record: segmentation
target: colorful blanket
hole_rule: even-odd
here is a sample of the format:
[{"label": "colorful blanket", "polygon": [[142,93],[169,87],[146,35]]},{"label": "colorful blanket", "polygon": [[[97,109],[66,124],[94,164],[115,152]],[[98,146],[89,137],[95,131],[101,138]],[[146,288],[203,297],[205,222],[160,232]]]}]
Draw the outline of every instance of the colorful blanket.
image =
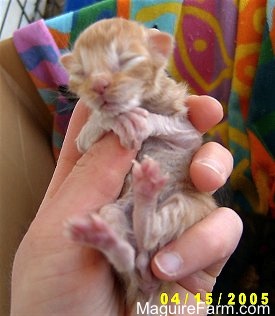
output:
[{"label": "colorful blanket", "polygon": [[210,137],[228,147],[233,154],[235,163],[231,179],[231,186],[234,192],[234,209],[263,214],[275,217],[275,161],[275,0],[253,0],[209,0],[205,1],[187,0],[103,0],[81,10],[68,13],[46,21],[40,20],[14,33],[14,42],[18,52],[41,96],[54,117],[53,140],[53,149],[57,159],[71,114],[76,101],[62,92],[67,84],[67,75],[58,62],[60,55],[69,50],[80,32],[90,24],[100,19],[118,16],[139,21],[150,27],[154,27],[172,34],[176,37],[176,47],[169,66],[171,75],[177,80],[184,80],[188,82],[193,93],[210,95],[218,99],[224,106],[225,118],[219,125],[209,132]]}]

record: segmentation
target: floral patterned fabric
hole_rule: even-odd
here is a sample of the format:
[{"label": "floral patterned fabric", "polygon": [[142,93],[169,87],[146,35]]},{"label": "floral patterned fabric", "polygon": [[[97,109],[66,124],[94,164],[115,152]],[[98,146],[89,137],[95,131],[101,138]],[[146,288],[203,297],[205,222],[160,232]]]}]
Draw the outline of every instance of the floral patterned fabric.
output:
[{"label": "floral patterned fabric", "polygon": [[58,62],[60,55],[70,49],[80,32],[90,24],[100,19],[118,16],[139,21],[150,27],[155,27],[175,35],[176,45],[169,67],[171,75],[177,80],[188,81],[192,93],[212,95],[222,103],[225,113],[224,120],[207,135],[228,147],[233,154],[235,163],[231,179],[231,185],[234,195],[234,209],[257,213],[275,217],[275,165],[274,161],[275,149],[275,1],[255,0],[184,0],[143,0],[103,0],[81,10],[68,13],[46,21],[39,21],[15,32],[14,43],[26,67],[38,90],[54,117],[53,140],[53,149],[57,159],[75,101],[67,95],[61,92],[67,84],[67,75]]}]

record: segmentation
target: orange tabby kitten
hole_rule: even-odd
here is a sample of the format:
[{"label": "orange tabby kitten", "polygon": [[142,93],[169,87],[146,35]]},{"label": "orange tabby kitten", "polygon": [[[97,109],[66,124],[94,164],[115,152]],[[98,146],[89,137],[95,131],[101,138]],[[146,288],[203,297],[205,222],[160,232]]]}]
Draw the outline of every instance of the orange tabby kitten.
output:
[{"label": "orange tabby kitten", "polygon": [[97,249],[103,253],[124,281],[127,297],[127,305],[131,307],[134,316],[137,301],[159,301],[158,297],[163,284],[155,278],[150,269],[150,260],[157,250],[180,235],[183,231],[204,217],[217,206],[210,195],[196,191],[189,177],[189,167],[193,154],[201,145],[201,136],[187,119],[187,109],[184,104],[187,94],[186,86],[168,78],[165,69],[170,54],[173,48],[173,39],[169,34],[146,28],[138,23],[118,18],[114,18],[97,22],[86,29],[77,40],[72,53],[63,56],[61,61],[69,73],[69,88],[80,97],[93,112],[76,140],[79,151],[84,152],[105,133],[111,130],[119,136],[121,144],[127,148],[140,149],[131,172],[127,177],[120,198],[115,202],[102,208],[88,217],[68,220],[66,229],[72,239]]}]

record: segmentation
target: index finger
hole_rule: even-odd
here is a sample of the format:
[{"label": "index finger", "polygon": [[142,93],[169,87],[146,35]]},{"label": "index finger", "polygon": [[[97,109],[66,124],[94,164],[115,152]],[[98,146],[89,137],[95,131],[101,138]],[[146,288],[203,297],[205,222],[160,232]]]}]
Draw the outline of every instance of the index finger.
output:
[{"label": "index finger", "polygon": [[82,127],[85,123],[89,114],[90,114],[88,108],[82,103],[84,102],[79,101],[76,106],[71,117],[62,147],[55,171],[49,186],[46,194],[46,198],[52,196],[56,192],[57,188],[61,185],[73,168],[74,166],[81,156],[77,149],[76,145],[75,140],[80,131]]},{"label": "index finger", "polygon": [[189,118],[191,122],[194,126],[199,132],[204,133],[217,124],[222,120],[223,116],[223,109],[221,104],[217,100],[212,97],[204,95],[200,96],[192,95],[187,98],[186,103],[189,109]]},{"label": "index finger", "polygon": [[211,271],[216,277],[220,269],[234,251],[240,239],[242,232],[242,222],[237,213],[230,209],[226,208],[220,208],[215,210],[206,217],[188,229],[176,240],[172,242],[159,251],[153,260],[152,267],[154,274],[161,279],[170,281],[175,280],[184,279],[197,271],[203,270],[215,266],[219,263],[218,271]]}]

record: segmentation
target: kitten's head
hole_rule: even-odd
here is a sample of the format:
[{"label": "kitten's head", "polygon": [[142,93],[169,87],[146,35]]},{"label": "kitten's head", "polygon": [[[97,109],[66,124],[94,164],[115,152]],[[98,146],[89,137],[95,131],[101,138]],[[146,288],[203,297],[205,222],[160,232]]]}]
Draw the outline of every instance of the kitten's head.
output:
[{"label": "kitten's head", "polygon": [[69,73],[69,87],[74,92],[89,106],[110,115],[121,113],[141,104],[144,99],[149,98],[152,92],[159,89],[159,78],[164,75],[164,69],[173,47],[173,42],[172,38],[169,34],[160,32],[154,29],[148,29],[136,22],[119,18],[100,20],[89,27],[79,36],[71,53],[64,55],[60,60]]}]

